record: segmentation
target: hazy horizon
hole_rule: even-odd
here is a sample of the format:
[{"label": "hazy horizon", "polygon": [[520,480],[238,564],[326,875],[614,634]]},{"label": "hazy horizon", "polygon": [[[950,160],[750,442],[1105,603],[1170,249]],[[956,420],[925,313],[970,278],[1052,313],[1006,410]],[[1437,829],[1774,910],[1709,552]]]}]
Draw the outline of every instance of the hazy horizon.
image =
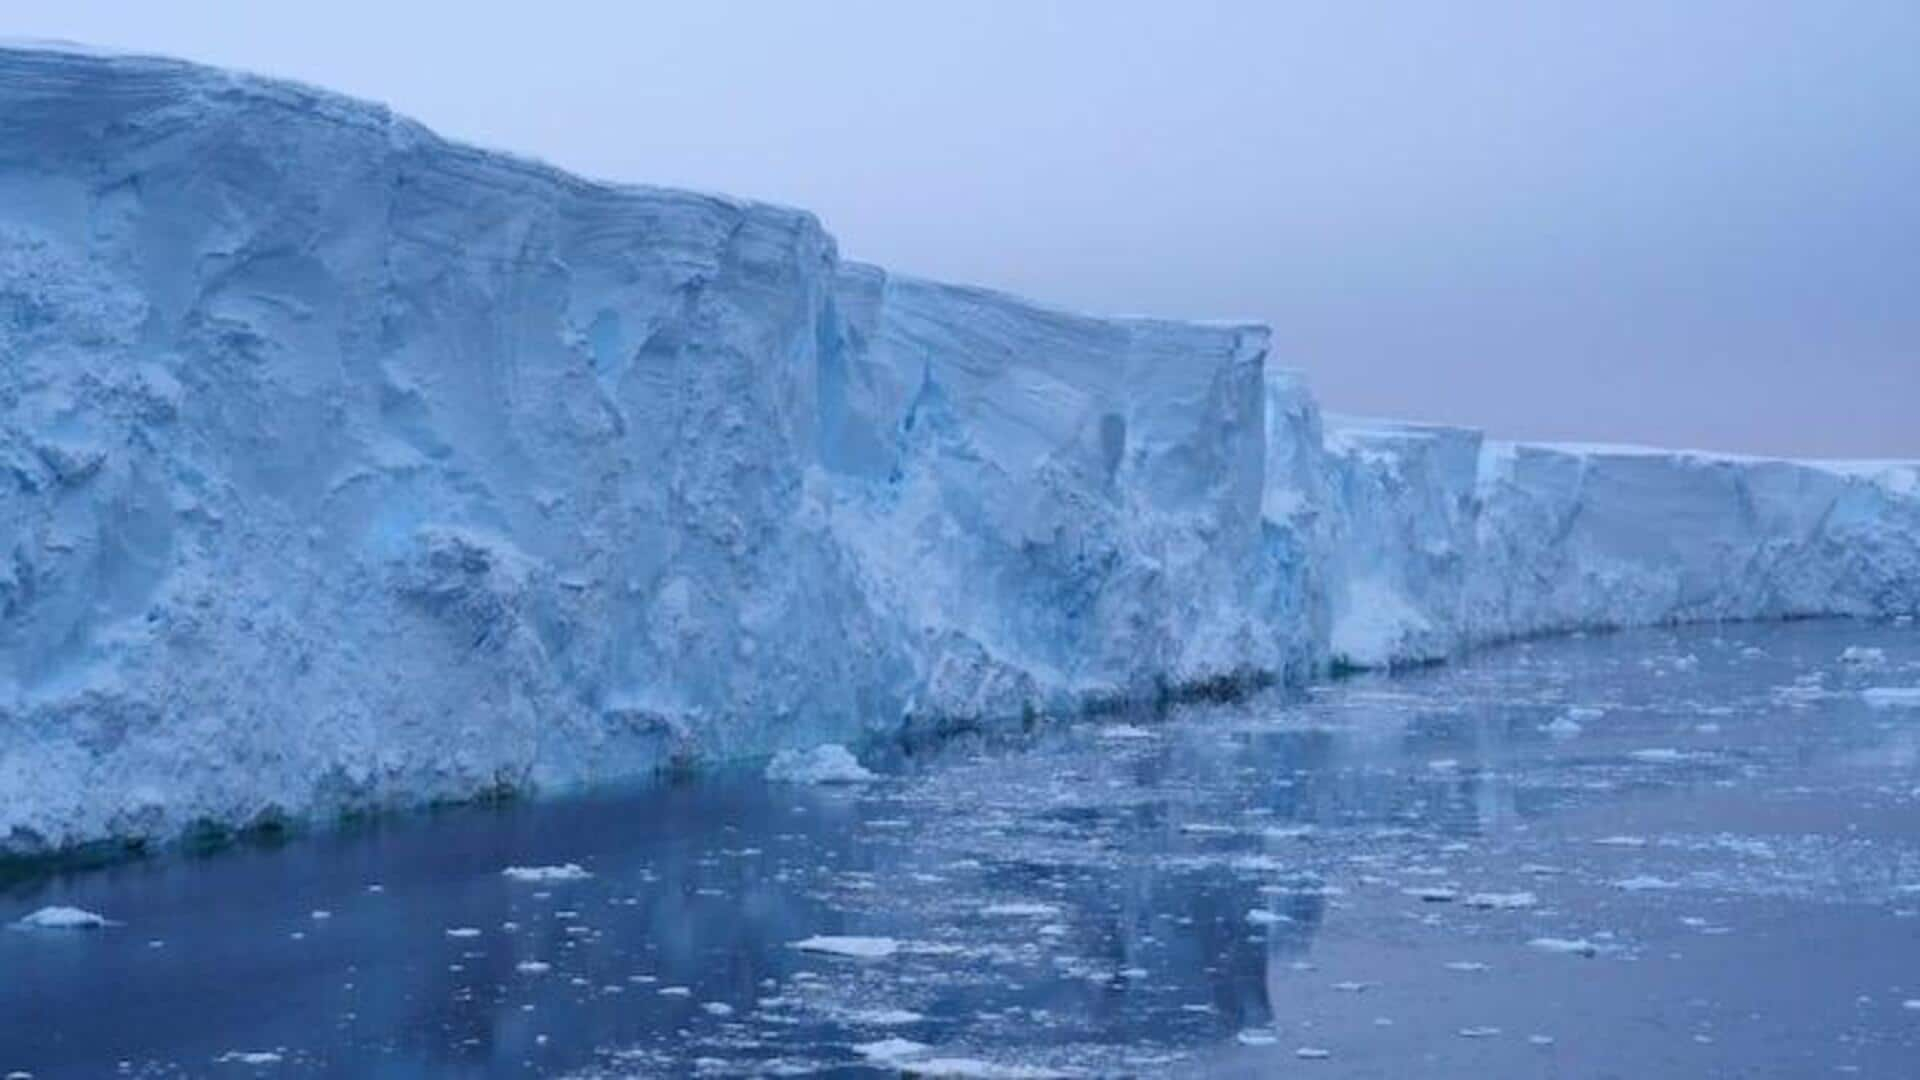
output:
[{"label": "hazy horizon", "polygon": [[749,3],[644,8],[600,3],[445,7],[344,2],[316,12],[218,1],[182,11],[76,0],[9,10],[0,33],[156,53],[296,79],[383,102],[451,137],[532,156],[596,178],[702,189],[800,206],[820,215],[847,257],[1093,312],[1259,320],[1274,327],[1272,363],[1305,371],[1329,411],[1481,426],[1498,437],[1654,444],[1807,456],[1920,458],[1920,64],[1920,4],[1617,4],[1602,10],[1541,10],[1519,3],[1389,5],[1372,13],[1335,4],[830,4],[815,8]]}]

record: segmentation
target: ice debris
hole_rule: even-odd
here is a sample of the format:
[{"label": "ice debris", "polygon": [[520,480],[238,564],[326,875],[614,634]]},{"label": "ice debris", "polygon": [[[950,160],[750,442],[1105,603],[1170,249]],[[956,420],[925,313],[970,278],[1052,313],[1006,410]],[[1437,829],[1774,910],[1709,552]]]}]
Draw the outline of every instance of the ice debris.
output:
[{"label": "ice debris", "polygon": [[574,862],[549,866],[509,866],[502,871],[503,876],[513,881],[525,883],[555,883],[579,881],[593,877],[591,873]]},{"label": "ice debris", "polygon": [[1920,687],[1875,687],[1862,690],[1861,695],[1868,705],[1877,708],[1920,708]]},{"label": "ice debris", "polygon": [[877,779],[877,774],[865,768],[847,748],[839,744],[829,743],[807,750],[785,750],[776,755],[766,769],[765,776],[770,781],[810,784],[839,784],[862,783]]},{"label": "ice debris", "polygon": [[19,919],[13,926],[22,929],[53,930],[86,930],[103,928],[119,924],[96,913],[75,907],[55,905],[43,907]]},{"label": "ice debris", "polygon": [[802,951],[862,959],[882,959],[891,956],[899,950],[900,944],[897,940],[885,937],[817,935],[791,943],[791,947]]}]

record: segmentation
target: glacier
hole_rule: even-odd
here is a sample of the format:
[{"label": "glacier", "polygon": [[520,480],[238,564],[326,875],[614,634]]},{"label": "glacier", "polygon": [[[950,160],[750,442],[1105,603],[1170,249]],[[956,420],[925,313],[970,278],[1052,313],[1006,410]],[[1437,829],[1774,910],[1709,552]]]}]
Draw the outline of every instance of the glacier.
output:
[{"label": "glacier", "polygon": [[1666,622],[1920,612],[1920,468],[1912,463],[1793,462],[1654,450],[1502,443],[1473,430],[1323,416],[1303,378],[1273,365],[1265,326],[1089,316],[848,261],[812,214],[737,199],[583,180],[542,164],[449,141],[383,108],[293,84],[160,59],[23,43],[0,48],[0,856],[35,856],[502,794],[621,782],[666,770],[1307,679],[1330,669],[1424,662],[1521,635]]}]

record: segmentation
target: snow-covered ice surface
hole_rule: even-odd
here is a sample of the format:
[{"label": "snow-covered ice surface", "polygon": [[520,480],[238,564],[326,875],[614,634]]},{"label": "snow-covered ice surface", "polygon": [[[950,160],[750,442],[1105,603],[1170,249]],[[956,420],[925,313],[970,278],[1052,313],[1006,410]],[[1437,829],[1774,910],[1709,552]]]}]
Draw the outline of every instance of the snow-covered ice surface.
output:
[{"label": "snow-covered ice surface", "polygon": [[[1116,718],[954,738],[868,759],[878,779],[849,786],[766,784],[753,768],[629,792],[400,816],[272,847],[250,845],[0,883],[0,923],[52,905],[109,913],[123,927],[95,934],[0,933],[0,1074],[211,1076],[229,1051],[276,1053],[275,1075],[719,1076],[926,1066],[963,1075],[1458,1076],[1908,1075],[1919,1056],[1920,723],[1865,702],[1864,688],[1920,684],[1920,628],[1821,621],[1639,631],[1508,645],[1449,666]],[[552,885],[507,877],[502,867],[573,867],[592,875]],[[1871,671],[1839,659],[1850,644],[1885,652]],[[1578,714],[1580,732],[1558,738],[1543,726]],[[1119,721],[1152,737],[1102,738]]]},{"label": "snow-covered ice surface", "polygon": [[93,50],[0,45],[0,792],[0,855],[33,855],[504,793],[599,786],[690,765],[1071,714],[1084,707],[1303,680],[1330,664],[1392,665],[1538,631],[1699,619],[1920,612],[1920,471],[1899,462],[1813,465],[1615,448],[1495,445],[1468,430],[1324,420],[1299,377],[1270,365],[1264,327],[1086,316],[844,261],[808,213],[699,194],[589,182],[539,164],[448,142],[382,108],[287,83]]}]

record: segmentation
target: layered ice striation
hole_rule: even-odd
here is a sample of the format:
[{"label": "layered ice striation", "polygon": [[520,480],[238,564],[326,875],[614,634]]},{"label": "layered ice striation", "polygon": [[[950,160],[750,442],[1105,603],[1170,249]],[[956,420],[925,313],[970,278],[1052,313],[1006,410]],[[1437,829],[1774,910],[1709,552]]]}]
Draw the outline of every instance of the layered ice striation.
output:
[{"label": "layered ice striation", "polygon": [[1486,443],[1475,431],[1324,420],[1299,378],[1269,366],[1264,327],[1087,317],[843,261],[812,215],[732,199],[587,182],[545,166],[448,142],[387,111],[310,89],[158,59],[0,46],[0,853],[17,855],[511,791],[611,782],[681,765],[1308,676],[1332,661],[1365,666],[1428,659],[1515,634],[1651,621],[1920,610],[1920,483],[1912,466],[1799,464],[1677,454]]}]

